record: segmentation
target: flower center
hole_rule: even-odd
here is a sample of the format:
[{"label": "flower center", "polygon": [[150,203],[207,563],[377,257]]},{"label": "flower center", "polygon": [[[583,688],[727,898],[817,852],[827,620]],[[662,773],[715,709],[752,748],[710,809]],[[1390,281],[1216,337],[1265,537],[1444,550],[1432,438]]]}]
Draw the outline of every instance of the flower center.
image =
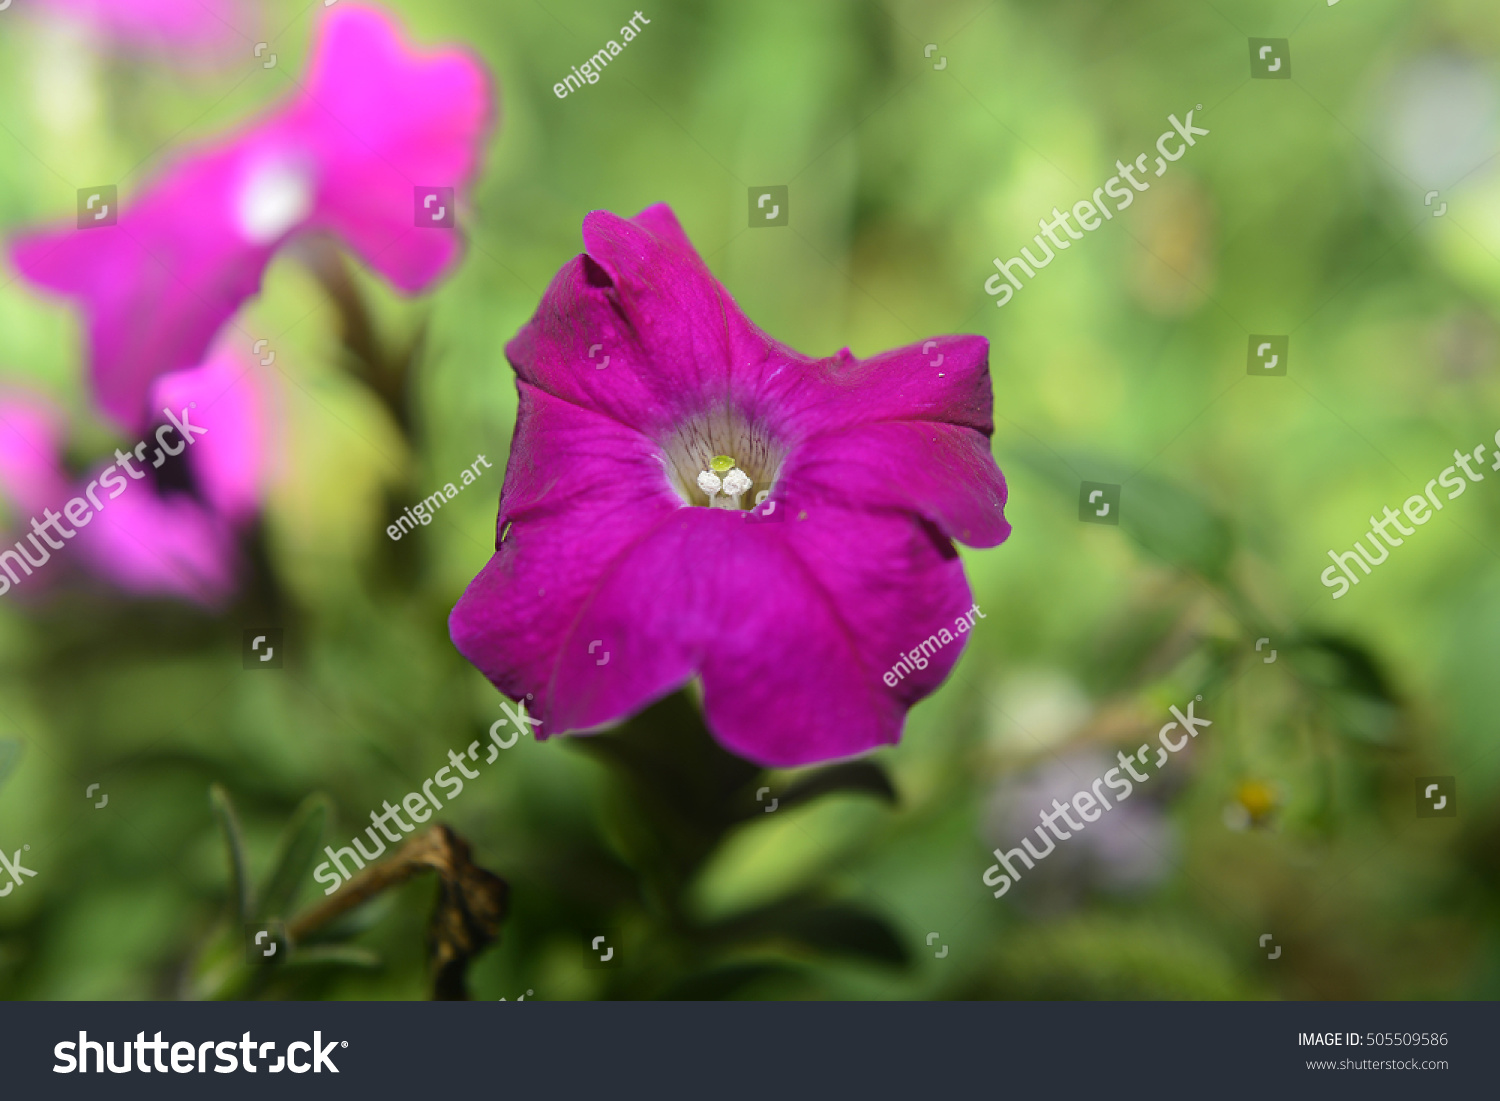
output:
[{"label": "flower center", "polygon": [[698,488],[708,496],[709,508],[740,509],[743,495],[752,488],[753,480],[736,466],[732,456],[718,455],[711,460],[710,469],[699,473],[696,480]]},{"label": "flower center", "polygon": [[238,196],[236,213],[240,230],[251,243],[258,245],[270,244],[308,216],[313,206],[313,181],[310,172],[297,165],[283,161],[274,161],[260,166],[249,177]]},{"label": "flower center", "polygon": [[763,501],[773,489],[785,455],[785,448],[762,427],[751,424],[736,410],[725,409],[693,420],[679,428],[663,445],[663,458],[670,484],[687,505],[730,510],[746,510]]}]

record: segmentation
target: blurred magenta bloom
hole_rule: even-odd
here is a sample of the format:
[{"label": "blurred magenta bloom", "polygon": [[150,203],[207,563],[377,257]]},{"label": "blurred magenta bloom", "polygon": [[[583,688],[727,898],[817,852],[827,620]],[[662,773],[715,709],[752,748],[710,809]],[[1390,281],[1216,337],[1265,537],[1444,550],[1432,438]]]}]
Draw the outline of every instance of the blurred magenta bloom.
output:
[{"label": "blurred magenta bloom", "polygon": [[205,504],[216,514],[237,525],[249,522],[260,510],[270,472],[270,457],[277,448],[272,434],[283,420],[271,407],[271,390],[257,378],[255,361],[234,350],[238,345],[224,340],[204,365],[160,377],[152,388],[151,410],[194,408],[194,422],[203,424],[207,433],[188,449],[185,459],[195,488]]},{"label": "blurred magenta bloom", "polygon": [[13,243],[13,261],[31,282],[80,300],[87,315],[92,378],[101,407],[130,430],[143,429],[151,412],[146,399],[155,376],[201,363],[216,335],[245,299],[256,293],[271,256],[296,233],[332,233],[403,292],[415,293],[429,286],[461,253],[456,231],[416,226],[416,189],[464,186],[475,173],[492,112],[490,89],[481,65],[456,49],[423,56],[406,47],[393,20],[376,10],[341,2],[324,17],[303,92],[267,117],[235,134],[183,155],[152,183],[122,205],[117,224],[36,232]]},{"label": "blurred magenta bloom", "polygon": [[89,27],[110,41],[129,47],[224,47],[238,39],[246,14],[245,5],[237,0],[40,0],[32,1],[39,4],[39,15],[67,18]]},{"label": "blurred magenta bloom", "polygon": [[[628,221],[606,212],[591,213],[582,225],[586,252],[565,266],[549,287],[534,318],[505,349],[518,377],[519,414],[500,502],[497,550],[449,617],[454,645],[507,696],[532,698],[543,736],[617,721],[699,675],[707,724],[726,749],[767,766],[794,766],[849,755],[898,741],[907,709],[938,686],[960,656],[963,632],[954,626],[973,603],[952,539],[987,548],[1007,538],[1005,482],[990,453],[992,402],[984,338],[948,337],[858,360],[847,351],[814,360],[777,343],[753,326],[699,258],[668,206],[657,205]],[[883,676],[899,657],[951,628],[958,645],[943,645],[905,680]]]},{"label": "blurred magenta bloom", "polygon": [[64,431],[62,414],[43,399],[27,393],[13,391],[0,394],[0,491],[16,515],[12,519],[21,521],[64,497],[67,482],[59,461]]},{"label": "blurred magenta bloom", "polygon": [[[23,534],[48,509],[61,513],[70,499],[82,502],[75,511],[92,516],[58,551],[31,541],[33,553],[70,559],[76,549],[77,563],[122,590],[137,595],[167,595],[217,607],[233,592],[239,568],[238,531],[256,515],[264,494],[273,442],[268,435],[274,424],[264,386],[253,376],[253,362],[222,346],[205,365],[158,378],[152,392],[152,409],[190,410],[189,420],[203,432],[189,445],[167,434],[168,447],[177,447],[178,455],[168,456],[154,432],[133,452],[122,448],[113,463],[94,469],[89,477],[71,484],[61,464],[61,417],[41,400],[13,395],[0,400],[0,491],[13,506],[12,527]],[[25,584],[46,584],[57,574],[39,569]]]},{"label": "blurred magenta bloom", "polygon": [[132,487],[117,500],[109,501],[88,528],[78,533],[79,550],[88,569],[121,590],[139,596],[171,596],[189,600],[211,608],[221,605],[233,590],[240,561],[233,531],[226,521],[184,494],[161,495],[149,488]]}]

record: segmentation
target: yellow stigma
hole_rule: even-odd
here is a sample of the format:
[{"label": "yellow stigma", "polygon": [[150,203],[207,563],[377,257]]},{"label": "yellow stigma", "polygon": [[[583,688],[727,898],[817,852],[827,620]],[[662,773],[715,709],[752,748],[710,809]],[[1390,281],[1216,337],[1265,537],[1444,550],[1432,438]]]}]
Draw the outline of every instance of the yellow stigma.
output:
[{"label": "yellow stigma", "polygon": [[732,469],[736,466],[736,461],[733,456],[723,455],[716,455],[711,461],[711,469],[718,474],[722,474]]}]

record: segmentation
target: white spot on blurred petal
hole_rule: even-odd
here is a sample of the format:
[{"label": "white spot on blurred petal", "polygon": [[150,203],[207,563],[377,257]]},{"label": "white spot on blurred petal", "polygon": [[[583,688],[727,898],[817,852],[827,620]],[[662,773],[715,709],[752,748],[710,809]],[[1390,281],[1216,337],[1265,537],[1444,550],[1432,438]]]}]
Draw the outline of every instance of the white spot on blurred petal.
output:
[{"label": "white spot on blurred petal", "polygon": [[267,163],[259,167],[249,176],[238,197],[236,214],[240,230],[249,241],[259,245],[268,244],[278,239],[308,216],[312,209],[314,195],[312,173],[305,168],[283,161]]}]

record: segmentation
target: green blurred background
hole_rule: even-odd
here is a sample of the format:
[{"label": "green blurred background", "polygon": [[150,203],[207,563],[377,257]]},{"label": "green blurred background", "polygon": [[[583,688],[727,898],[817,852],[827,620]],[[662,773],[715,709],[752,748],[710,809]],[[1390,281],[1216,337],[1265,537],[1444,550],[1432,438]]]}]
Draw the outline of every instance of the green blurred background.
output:
[{"label": "green blurred background", "polygon": [[[219,782],[240,810],[252,873],[263,876],[295,807],[315,791],[332,800],[324,842],[342,846],[383,800],[397,801],[501,717],[498,696],[449,644],[446,613],[488,556],[516,398],[502,350],[579,242],[583,215],[669,202],[714,272],[762,329],[808,354],[867,354],[953,331],[990,339],[996,456],[1010,483],[1010,541],[964,557],[983,619],[948,684],[912,712],[901,746],[872,755],[896,798],[869,777],[775,813],[660,815],[663,804],[706,798],[711,754],[656,793],[615,756],[563,740],[521,740],[440,815],[511,888],[511,915],[468,976],[476,999],[701,996],[820,998],[1491,998],[1500,995],[1500,677],[1500,477],[1471,487],[1341,601],[1317,582],[1327,557],[1500,427],[1495,366],[1500,349],[1500,19],[1491,0],[1219,2],[665,3],[599,82],[558,101],[550,87],[612,37],[632,11],[607,3],[388,3],[421,42],[467,42],[498,81],[503,113],[464,221],[471,249],[451,277],[413,302],[358,274],[392,376],[374,374],[344,339],[339,306],[290,251],[280,255],[240,324],[274,341],[283,449],[241,597],[222,615],[77,584],[32,605],[0,600],[0,843],[39,874],[0,902],[0,993],[9,998],[146,998],[225,993],[202,980],[205,947],[225,930],[228,872],[207,789]],[[72,216],[75,186],[115,179],[124,200],[174,147],[220,133],[290,93],[321,5],[265,4],[280,65],[265,71],[249,54],[189,68],[87,47],[43,21],[0,20],[0,230]],[[1015,846],[1048,798],[1081,788],[1197,694],[1213,724],[1114,825],[1076,840],[997,902],[980,880],[995,845]],[[327,936],[348,951],[278,975],[256,993],[325,998],[426,998],[425,930],[435,887],[422,877],[370,904]],[[1055,207],[1071,207],[1197,104],[1196,124],[1211,131],[1149,191],[996,310],[982,284]],[[78,464],[121,444],[88,407],[76,313],[6,274],[0,293],[0,380],[39,388],[70,410]],[[455,477],[481,451],[497,469],[399,545],[382,534],[397,512]],[[241,670],[241,629],[275,623],[288,632],[284,674]],[[1124,484],[1121,527],[1078,522],[1082,480]],[[1250,80],[1248,37],[1290,38],[1292,80]],[[1290,335],[1288,376],[1247,378],[1249,333]],[[1428,774],[1457,777],[1458,817],[1417,818],[1414,783]],[[789,185],[790,226],[749,230],[747,191]],[[606,929],[624,945],[619,971],[585,968],[579,942]],[[644,853],[692,833],[667,887]],[[110,804],[96,811],[84,788],[98,781]],[[322,897],[308,875],[298,907]]]}]

